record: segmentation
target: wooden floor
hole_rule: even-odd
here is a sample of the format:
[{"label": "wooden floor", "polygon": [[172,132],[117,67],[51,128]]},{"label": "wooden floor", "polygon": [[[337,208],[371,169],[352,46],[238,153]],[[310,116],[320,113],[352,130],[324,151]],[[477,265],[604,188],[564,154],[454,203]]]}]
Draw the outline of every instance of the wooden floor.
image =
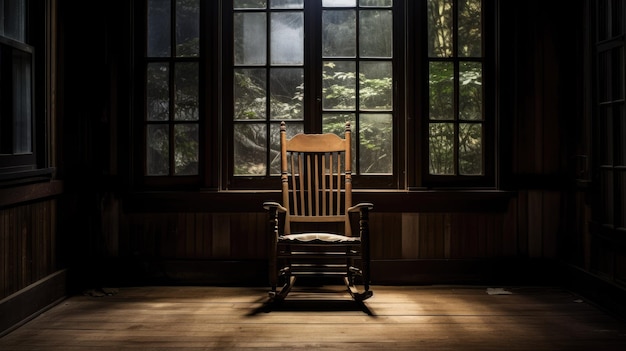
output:
[{"label": "wooden floor", "polygon": [[119,289],[114,295],[98,297],[84,295],[72,297],[0,339],[0,350],[241,350],[245,349],[400,350],[626,350],[626,323],[610,316],[576,295],[558,288],[534,287],[510,287],[502,289],[463,286],[373,287],[374,296],[363,304],[356,303],[338,286],[318,288],[320,293],[314,294],[295,290],[282,305],[266,305],[266,288],[194,287],[137,287]]}]

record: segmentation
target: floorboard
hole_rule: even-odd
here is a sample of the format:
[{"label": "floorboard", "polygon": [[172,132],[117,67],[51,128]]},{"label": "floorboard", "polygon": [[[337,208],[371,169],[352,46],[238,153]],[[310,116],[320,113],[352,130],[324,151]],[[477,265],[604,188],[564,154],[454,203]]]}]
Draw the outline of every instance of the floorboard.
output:
[{"label": "floorboard", "polygon": [[97,297],[89,295],[73,296],[0,339],[0,350],[184,350],[257,350],[268,349],[311,350],[496,350],[626,350],[626,322],[608,314],[574,294],[562,289],[546,287],[512,287],[496,290],[475,286],[423,286],[407,287],[373,286],[374,297],[362,303],[353,302],[345,290],[337,286],[317,288],[313,292],[296,287],[282,304],[267,304],[267,290],[262,288],[220,287],[152,287],[123,287],[112,295]]}]

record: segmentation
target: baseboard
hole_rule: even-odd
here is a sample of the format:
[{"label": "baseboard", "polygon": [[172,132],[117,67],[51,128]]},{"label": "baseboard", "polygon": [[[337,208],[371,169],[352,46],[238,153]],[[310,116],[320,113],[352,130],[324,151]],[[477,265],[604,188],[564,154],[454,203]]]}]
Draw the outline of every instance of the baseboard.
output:
[{"label": "baseboard", "polygon": [[32,319],[51,307],[55,305],[66,297],[67,293],[66,283],[67,281],[67,274],[66,270],[60,270],[1,300],[0,301],[0,337],[8,333]]},{"label": "baseboard", "polygon": [[[560,284],[555,280],[559,276],[557,265],[550,260],[510,259],[461,259],[455,260],[422,259],[418,260],[372,260],[371,265],[371,284],[392,285],[457,284]],[[266,260],[155,260],[111,263],[109,267],[118,266],[103,285],[152,284],[179,284],[236,286],[247,285],[264,286],[268,284],[268,265]]]},{"label": "baseboard", "polygon": [[563,265],[564,286],[570,290],[580,295],[585,299],[591,302],[608,313],[613,315],[621,319],[626,320],[626,286],[617,284],[576,266],[570,265]]},{"label": "baseboard", "polygon": [[501,258],[489,259],[426,259],[404,260],[374,260],[371,264],[371,280],[373,284],[390,285],[420,285],[443,284],[495,284],[518,285],[528,284],[537,285],[558,285],[558,266],[554,261],[542,259]]}]

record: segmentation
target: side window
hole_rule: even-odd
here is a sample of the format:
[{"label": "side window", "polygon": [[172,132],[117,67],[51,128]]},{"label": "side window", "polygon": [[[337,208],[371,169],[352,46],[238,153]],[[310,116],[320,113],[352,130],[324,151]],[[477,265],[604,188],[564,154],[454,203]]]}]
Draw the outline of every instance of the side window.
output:
[{"label": "side window", "polygon": [[34,48],[28,43],[28,21],[27,0],[5,0],[0,2],[1,7],[4,12],[0,17],[0,172],[13,172],[37,168],[35,154],[33,95],[34,90],[33,59]]},{"label": "side window", "polygon": [[489,150],[487,140],[492,137],[487,128],[487,121],[494,117],[486,112],[486,84],[491,84],[485,78],[486,65],[484,39],[483,0],[427,0],[427,16],[428,38],[427,42],[428,72],[428,91],[426,132],[427,140],[427,153],[426,182],[438,178],[479,178],[491,173],[491,158],[487,157]]},{"label": "side window", "polygon": [[200,131],[200,112],[201,106],[199,97],[201,72],[200,37],[200,0],[147,0],[146,14],[147,34],[143,69],[145,79],[143,132],[145,136],[145,154],[144,175],[152,177],[183,176],[199,175]]}]

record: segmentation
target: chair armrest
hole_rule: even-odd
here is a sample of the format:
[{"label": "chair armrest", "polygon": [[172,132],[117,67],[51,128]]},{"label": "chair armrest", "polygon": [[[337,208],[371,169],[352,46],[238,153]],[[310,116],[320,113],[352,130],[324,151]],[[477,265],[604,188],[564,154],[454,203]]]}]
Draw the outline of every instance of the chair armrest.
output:
[{"label": "chair armrest", "polygon": [[273,208],[276,208],[278,212],[287,212],[287,209],[277,202],[264,202],[263,204],[263,208],[268,211]]},{"label": "chair armrest", "polygon": [[360,203],[348,208],[347,212],[358,212],[363,210],[366,209],[369,211],[373,210],[373,204],[371,203]]}]

